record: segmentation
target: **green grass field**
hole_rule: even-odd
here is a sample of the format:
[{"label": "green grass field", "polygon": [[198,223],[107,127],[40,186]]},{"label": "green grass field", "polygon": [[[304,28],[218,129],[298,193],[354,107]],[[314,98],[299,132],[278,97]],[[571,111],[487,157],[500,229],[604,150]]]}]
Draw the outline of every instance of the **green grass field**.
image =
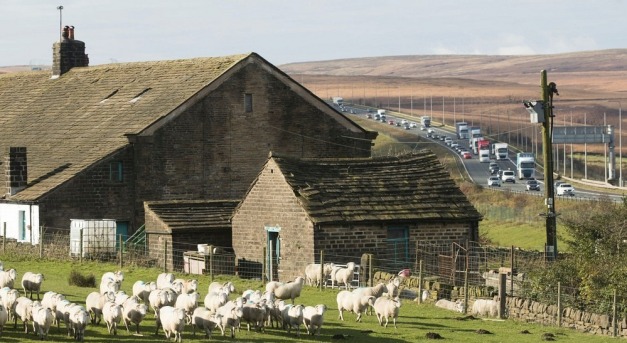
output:
[{"label": "green grass field", "polygon": [[[355,316],[351,313],[345,313],[345,322],[338,320],[338,313],[335,301],[337,290],[326,289],[322,291],[306,286],[297,302],[307,305],[326,304],[328,308],[326,314],[321,336],[313,338],[304,334],[299,338],[280,329],[268,327],[264,333],[247,332],[245,328],[236,333],[236,338],[222,337],[218,330],[209,341],[240,342],[301,342],[305,341],[328,342],[344,341],[353,342],[412,342],[427,341],[426,334],[430,332],[438,333],[448,342],[539,342],[543,333],[553,333],[561,342],[610,342],[612,338],[594,336],[567,329],[503,320],[464,319],[462,314],[439,309],[429,303],[419,304],[410,300],[404,300],[400,312],[396,330],[391,324],[386,328],[380,327],[375,316],[365,316],[362,323],[354,322]],[[118,270],[116,265],[87,262],[81,264],[69,262],[31,261],[12,261],[1,255],[5,268],[15,268],[18,272],[18,281],[25,271],[42,272],[46,278],[42,287],[43,291],[51,290],[65,294],[70,301],[83,304],[87,295],[97,289],[72,286],[68,285],[68,276],[71,270],[94,275],[98,281],[104,272]],[[154,335],[155,325],[154,316],[150,313],[140,327],[141,336],[127,333],[123,328],[116,337],[108,334],[104,322],[97,326],[88,326],[85,337],[86,342],[162,342],[166,339],[161,330],[158,336]],[[131,294],[132,284],[138,280],[150,281],[155,280],[160,271],[156,269],[124,267],[125,279],[121,289]],[[31,333],[27,335],[22,330],[21,322],[18,322],[18,328],[14,330],[12,322],[6,326],[0,338],[0,342],[36,342],[36,337]],[[259,281],[233,279],[238,292],[247,289],[263,289],[264,285]],[[71,342],[62,324],[61,330],[51,329],[48,340],[55,342]],[[183,335],[183,342],[199,342],[208,340],[199,335],[192,337],[191,328],[187,326]],[[211,280],[205,276],[194,276],[176,275],[182,277],[198,277],[202,299]],[[487,330],[491,334],[479,334],[475,332],[480,329]],[[333,339],[333,335],[342,335],[346,340]],[[521,334],[525,329],[531,334]],[[217,282],[227,280],[218,278]]]}]

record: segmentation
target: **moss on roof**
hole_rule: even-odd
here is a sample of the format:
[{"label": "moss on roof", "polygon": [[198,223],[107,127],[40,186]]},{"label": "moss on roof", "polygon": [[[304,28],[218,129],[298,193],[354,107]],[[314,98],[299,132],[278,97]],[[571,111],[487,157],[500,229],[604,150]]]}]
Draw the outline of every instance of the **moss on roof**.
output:
[{"label": "moss on roof", "polygon": [[235,207],[239,204],[239,200],[181,200],[179,201],[158,201],[146,202],[146,206],[160,218],[169,228],[173,232],[179,230],[193,230],[224,229],[231,228],[231,218]]}]

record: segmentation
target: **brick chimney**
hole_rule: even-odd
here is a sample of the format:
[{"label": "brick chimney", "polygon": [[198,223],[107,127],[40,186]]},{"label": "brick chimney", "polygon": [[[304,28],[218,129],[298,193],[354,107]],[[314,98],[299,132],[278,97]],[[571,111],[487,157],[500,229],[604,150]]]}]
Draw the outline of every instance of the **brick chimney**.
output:
[{"label": "brick chimney", "polygon": [[87,54],[85,54],[85,43],[74,39],[74,26],[64,26],[62,33],[62,40],[53,44],[53,58],[52,77],[57,78],[67,72],[74,67],[87,67],[89,63],[89,59]]},{"label": "brick chimney", "polygon": [[8,155],[5,162],[6,170],[6,179],[7,195],[12,196],[26,187],[27,183],[27,151],[26,147],[10,147]]}]

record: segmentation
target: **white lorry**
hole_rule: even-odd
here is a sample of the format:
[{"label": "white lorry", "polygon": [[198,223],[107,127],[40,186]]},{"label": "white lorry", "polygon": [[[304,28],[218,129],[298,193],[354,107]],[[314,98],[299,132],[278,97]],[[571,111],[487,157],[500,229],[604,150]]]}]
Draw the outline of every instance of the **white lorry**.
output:
[{"label": "white lorry", "polygon": [[493,151],[493,156],[494,154],[496,160],[506,160],[508,157],[508,144],[506,143],[495,143],[492,145]]}]

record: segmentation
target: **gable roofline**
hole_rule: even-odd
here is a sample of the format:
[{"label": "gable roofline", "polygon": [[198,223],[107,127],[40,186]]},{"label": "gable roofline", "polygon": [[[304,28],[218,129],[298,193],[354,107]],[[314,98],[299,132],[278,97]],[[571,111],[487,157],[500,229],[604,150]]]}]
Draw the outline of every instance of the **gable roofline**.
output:
[{"label": "gable roofline", "polygon": [[407,222],[423,221],[428,222],[478,222],[483,218],[455,183],[433,153],[427,149],[402,155],[370,158],[303,159],[270,154],[266,166],[271,159],[276,164],[301,205],[313,223],[317,225],[326,223]]},{"label": "gable roofline", "polygon": [[169,122],[173,120],[200,101],[223,84],[234,74],[238,72],[246,66],[253,63],[257,63],[266,71],[276,77],[282,82],[290,87],[290,89],[300,96],[313,106],[333,118],[350,131],[366,135],[370,139],[374,140],[378,134],[376,131],[370,131],[366,130],[319,98],[306,88],[297,82],[284,72],[272,64],[255,52],[251,52],[240,59],[227,68],[217,77],[208,84],[178,106],[172,111],[166,115],[160,118],[137,134],[143,136],[151,135]]}]

